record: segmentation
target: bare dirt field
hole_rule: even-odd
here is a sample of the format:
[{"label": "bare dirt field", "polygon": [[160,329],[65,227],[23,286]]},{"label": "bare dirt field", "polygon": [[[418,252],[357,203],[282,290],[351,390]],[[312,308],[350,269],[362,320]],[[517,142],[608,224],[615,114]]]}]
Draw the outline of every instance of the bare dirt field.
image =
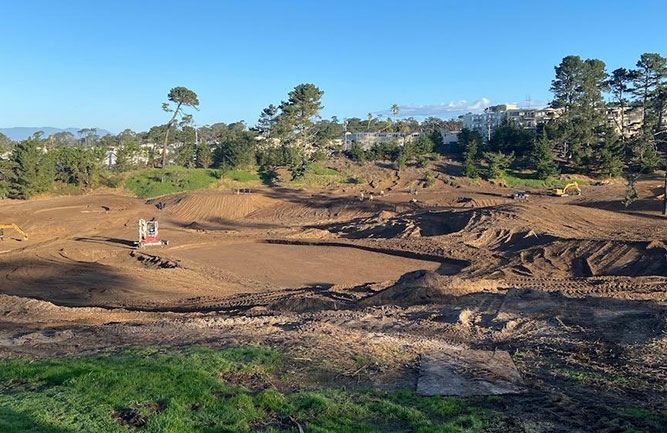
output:
[{"label": "bare dirt field", "polygon": [[[582,196],[554,197],[537,190],[525,202],[507,198],[511,190],[489,184],[453,186],[442,182],[424,189],[408,172],[388,185],[308,190],[265,188],[246,195],[208,189],[148,201],[110,193],[26,201],[0,201],[0,222],[17,222],[30,236],[25,242],[9,231],[0,245],[0,352],[4,357],[25,354],[40,356],[89,353],[133,345],[262,343],[281,348],[323,372],[322,380],[337,386],[369,386],[395,390],[416,390],[420,357],[456,353],[467,349],[508,352],[522,377],[524,391],[502,400],[513,431],[627,431],[609,424],[610,415],[631,407],[653,412],[667,410],[667,222],[659,213],[659,177],[639,183],[640,200],[626,209],[620,203],[625,185],[582,186]],[[169,246],[135,249],[138,218],[159,220],[161,237],[169,240]],[[374,201],[359,201],[361,190],[375,191]],[[647,420],[643,431],[656,431],[655,424]],[[372,361],[357,369],[359,356]],[[155,206],[160,201],[167,205],[162,211]],[[417,197],[407,192],[418,187]]]}]

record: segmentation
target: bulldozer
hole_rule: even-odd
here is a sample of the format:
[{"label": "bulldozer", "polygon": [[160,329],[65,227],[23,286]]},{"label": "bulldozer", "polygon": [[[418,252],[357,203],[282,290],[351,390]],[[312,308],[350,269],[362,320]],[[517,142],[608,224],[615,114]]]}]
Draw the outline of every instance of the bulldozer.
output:
[{"label": "bulldozer", "polygon": [[23,240],[27,240],[28,239],[28,235],[22,230],[20,228],[17,224],[13,223],[9,224],[0,224],[0,240],[4,240],[4,231],[7,230],[13,230],[20,234]]},{"label": "bulldozer", "polygon": [[577,182],[571,182],[566,185],[562,188],[556,188],[552,191],[554,196],[563,197],[571,195],[581,195],[581,190]]}]

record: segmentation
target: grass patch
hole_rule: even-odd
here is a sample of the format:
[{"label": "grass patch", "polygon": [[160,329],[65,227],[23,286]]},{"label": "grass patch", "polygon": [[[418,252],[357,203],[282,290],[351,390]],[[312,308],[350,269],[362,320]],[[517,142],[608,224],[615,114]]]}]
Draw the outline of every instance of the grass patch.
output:
[{"label": "grass patch", "polygon": [[238,169],[233,170],[227,171],[223,173],[222,178],[232,180],[238,182],[245,183],[259,181],[261,176],[255,171],[251,171]]},{"label": "grass patch", "polygon": [[653,389],[659,391],[665,391],[664,385],[660,383],[654,385],[644,380],[638,378],[627,376],[610,374],[589,370],[578,371],[567,369],[554,369],[555,375],[573,380],[584,385],[593,385],[604,386],[610,388],[616,387],[636,391],[644,391]]},{"label": "grass patch", "polygon": [[[514,188],[526,187],[539,189],[542,188],[561,188],[574,181],[554,178],[543,179],[539,179],[534,172],[525,172],[513,170],[508,170],[500,180],[509,187]],[[586,181],[579,180],[575,181],[580,185],[588,183]]]},{"label": "grass patch", "polygon": [[125,183],[125,187],[136,195],[142,198],[151,198],[183,191],[187,191],[205,188],[218,180],[220,176],[219,170],[194,168],[190,169],[177,166],[170,166],[164,169],[149,169],[131,176]]},{"label": "grass patch", "polygon": [[[656,431],[667,431],[667,411],[657,411],[635,408],[624,408],[619,411],[619,414],[627,420],[635,424],[639,423],[644,424],[656,429]],[[640,432],[641,430],[630,428],[626,431]]]},{"label": "grass patch", "polygon": [[340,172],[331,168],[324,167],[316,163],[311,163],[307,165],[304,175],[296,179],[287,182],[287,185],[295,187],[325,187],[338,185],[345,182]]},{"label": "grass patch", "polygon": [[144,432],[297,432],[295,420],[308,432],[381,432],[385,431],[426,433],[478,431],[491,424],[497,415],[482,401],[436,397],[420,397],[411,392],[347,391],[308,386],[308,390],[283,391],[273,385],[281,383],[281,372],[287,360],[279,353],[269,348],[252,346],[222,349],[197,347],[168,349],[148,348],[131,349],[112,354],[39,360],[25,358],[0,361],[0,431],[10,433],[30,431],[35,433],[96,432],[127,432],[129,428]]}]

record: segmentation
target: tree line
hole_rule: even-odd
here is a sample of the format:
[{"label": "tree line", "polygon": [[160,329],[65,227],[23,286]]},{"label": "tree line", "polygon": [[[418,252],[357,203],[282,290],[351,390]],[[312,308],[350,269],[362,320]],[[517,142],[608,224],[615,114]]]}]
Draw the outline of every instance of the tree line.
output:
[{"label": "tree line", "polygon": [[[355,161],[390,160],[400,169],[408,163],[424,165],[435,152],[461,157],[465,176],[501,177],[509,167],[532,169],[538,178],[545,179],[566,171],[602,177],[626,176],[631,185],[638,173],[652,173],[661,165],[659,156],[667,140],[664,115],[667,101],[667,60],[657,53],[644,53],[632,69],[620,68],[607,73],[603,60],[566,56],[556,68],[551,87],[554,97],[550,105],[559,115],[552,121],[541,124],[535,131],[507,120],[496,128],[488,140],[476,131],[462,130],[457,144],[443,145],[440,130],[461,129],[461,120],[444,120],[432,117],[420,122],[412,118],[398,119],[400,107],[393,105],[390,112],[398,120],[369,113],[365,119],[356,117],[343,120],[321,118],[323,91],[313,84],[307,83],[296,86],[284,100],[263,109],[255,126],[249,129],[243,121],[194,127],[192,111],[199,108],[198,94],[184,87],[172,87],[162,108],[168,115],[166,123],[139,133],[127,129],[116,135],[98,136],[93,128],[82,129],[76,137],[67,131],[44,137],[39,133],[16,144],[0,134],[0,153],[7,156],[0,160],[0,196],[23,198],[48,190],[54,181],[86,188],[105,182],[111,173],[175,164],[187,167],[230,169],[247,166],[257,166],[268,171],[280,166],[287,167],[295,178],[303,175],[308,162],[341,153],[340,139],[345,133],[371,132],[420,133],[417,139],[378,143],[367,149],[356,143],[344,154]],[[116,163],[111,167],[104,165],[110,148]],[[609,117],[610,110],[618,114]]]},{"label": "tree line", "polygon": [[559,115],[553,120],[542,124],[534,132],[508,120],[496,128],[488,141],[476,131],[463,130],[456,151],[463,156],[465,175],[472,177],[478,176],[480,164],[486,162],[494,165],[496,175],[511,164],[535,170],[537,177],[544,179],[557,175],[561,170],[601,177],[615,177],[623,174],[631,180],[639,173],[653,173],[660,165],[660,156],[667,142],[667,125],[664,117],[667,106],[667,60],[658,53],[643,53],[632,69],[620,68],[607,72],[605,63],[598,59],[583,59],[577,55],[566,56],[556,68],[550,89],[554,96],[550,105]]}]

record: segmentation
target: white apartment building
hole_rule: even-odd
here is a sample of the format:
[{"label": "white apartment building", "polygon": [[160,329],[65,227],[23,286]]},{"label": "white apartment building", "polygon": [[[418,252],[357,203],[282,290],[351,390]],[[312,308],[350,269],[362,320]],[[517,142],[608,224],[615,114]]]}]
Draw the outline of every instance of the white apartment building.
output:
[{"label": "white apartment building", "polygon": [[350,150],[354,141],[364,149],[369,149],[375,144],[390,142],[395,141],[400,145],[403,145],[410,142],[419,137],[420,133],[413,133],[409,134],[389,132],[365,132],[355,133],[345,132],[343,139],[343,150],[345,151]]},{"label": "white apartment building", "polygon": [[539,125],[558,117],[561,110],[550,108],[541,109],[523,108],[519,108],[515,105],[511,104],[504,104],[495,106],[489,107],[480,114],[468,113],[463,116],[464,128],[477,131],[488,140],[495,129],[506,120],[514,122],[515,124],[524,128],[535,130]]}]

